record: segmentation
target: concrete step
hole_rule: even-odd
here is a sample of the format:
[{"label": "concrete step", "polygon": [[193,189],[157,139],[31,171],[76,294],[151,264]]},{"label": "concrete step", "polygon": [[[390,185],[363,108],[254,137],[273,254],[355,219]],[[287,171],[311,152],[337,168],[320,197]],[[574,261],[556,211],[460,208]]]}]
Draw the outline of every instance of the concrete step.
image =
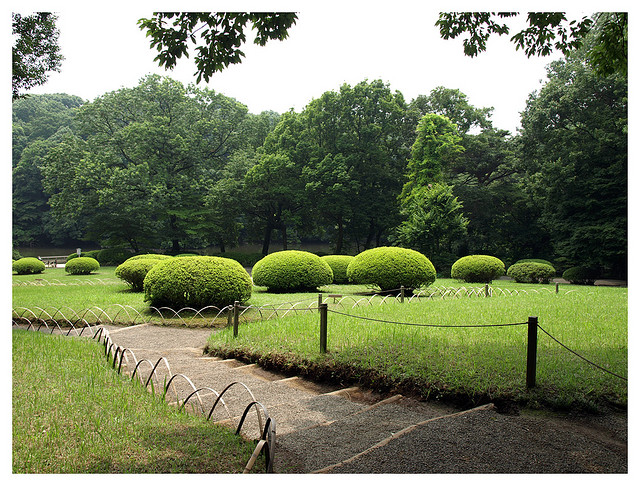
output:
[{"label": "concrete step", "polygon": [[310,473],[352,458],[405,428],[446,413],[443,408],[430,406],[397,396],[389,400],[372,405],[313,427],[309,427],[289,432],[280,431],[277,436],[277,449],[288,457],[296,457],[295,465],[289,465],[290,472],[301,473]]}]

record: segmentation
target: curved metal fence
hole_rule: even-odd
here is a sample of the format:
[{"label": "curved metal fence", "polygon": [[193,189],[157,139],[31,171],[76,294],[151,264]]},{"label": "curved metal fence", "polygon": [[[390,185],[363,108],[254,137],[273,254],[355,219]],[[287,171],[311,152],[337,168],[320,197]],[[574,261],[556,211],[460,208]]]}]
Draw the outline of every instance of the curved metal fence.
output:
[{"label": "curved metal fence", "polygon": [[[119,346],[113,341],[108,330],[100,325],[93,325],[85,321],[82,326],[77,326],[68,319],[64,319],[61,324],[54,316],[42,310],[49,318],[45,319],[28,309],[24,309],[34,316],[33,321],[24,316],[12,318],[12,326],[23,329],[79,337],[84,336],[92,338],[103,345],[106,358],[117,372],[130,374],[132,381],[138,382],[153,393],[157,393],[170,403],[184,410],[189,406],[192,413],[199,414],[216,423],[233,426],[236,435],[243,434],[257,439],[256,447],[244,470],[245,473],[250,472],[258,456],[264,454],[266,472],[273,472],[273,464],[275,452],[276,428],[275,420],[269,416],[267,409],[257,400],[249,388],[243,382],[232,382],[219,392],[210,387],[197,387],[188,376],[181,373],[172,373],[168,360],[162,355],[154,362],[146,358],[137,359],[133,350]],[[251,423],[248,418],[251,411],[255,411],[255,419],[257,423],[257,431],[247,432],[245,425]],[[234,389],[243,392],[234,396],[229,392]],[[229,398],[238,401],[232,404]],[[244,396],[244,401],[239,399]]]}]

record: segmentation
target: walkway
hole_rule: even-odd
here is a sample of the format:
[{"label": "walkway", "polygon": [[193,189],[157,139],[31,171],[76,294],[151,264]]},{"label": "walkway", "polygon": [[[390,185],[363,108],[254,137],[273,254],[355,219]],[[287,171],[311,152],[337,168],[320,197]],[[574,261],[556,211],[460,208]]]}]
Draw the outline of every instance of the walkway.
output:
[{"label": "walkway", "polygon": [[[627,473],[627,433],[626,416],[594,417],[576,420],[527,415],[500,415],[491,404],[462,412],[443,405],[421,402],[399,395],[384,397],[356,387],[345,388],[316,384],[297,377],[290,377],[266,371],[255,365],[203,355],[203,348],[212,329],[193,329],[140,325],[131,327],[106,326],[115,344],[132,349],[138,360],[146,358],[154,362],[161,356],[167,357],[172,373],[183,373],[198,387],[210,387],[220,392],[227,384],[238,381],[247,385],[276,421],[277,440],[274,471],[281,473]],[[236,394],[248,393],[241,386]],[[214,418],[224,423],[225,417]],[[232,414],[240,414],[238,407]]]}]

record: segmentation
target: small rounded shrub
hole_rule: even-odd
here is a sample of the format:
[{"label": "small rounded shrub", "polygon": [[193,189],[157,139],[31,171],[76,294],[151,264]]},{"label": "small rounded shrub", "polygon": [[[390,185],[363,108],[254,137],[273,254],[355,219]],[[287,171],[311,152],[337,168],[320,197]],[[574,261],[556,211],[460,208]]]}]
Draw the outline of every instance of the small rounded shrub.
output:
[{"label": "small rounded shrub", "polygon": [[366,250],[355,256],[347,269],[347,274],[350,281],[357,284],[370,284],[378,286],[382,291],[395,290],[403,286],[408,289],[431,285],[436,280],[436,271],[431,261],[422,254],[414,250],[396,247],[379,247],[370,250]]},{"label": "small rounded shrub", "polygon": [[315,289],[321,286],[331,284],[333,280],[333,272],[330,265],[320,257],[310,252],[295,250],[286,250],[267,255],[256,263],[252,270],[253,281],[255,285],[267,287],[270,292],[289,292]]},{"label": "small rounded shrub", "polygon": [[555,275],[555,269],[550,265],[544,263],[540,263],[532,261],[517,263],[510,266],[507,272],[508,276],[513,278],[517,283],[548,283]]},{"label": "small rounded shrub", "polygon": [[347,255],[327,255],[320,257],[323,260],[328,263],[332,270],[333,274],[333,283],[340,284],[350,283],[347,276],[347,269],[354,257]]},{"label": "small rounded shrub", "polygon": [[505,274],[505,265],[501,260],[495,257],[486,255],[469,255],[459,259],[452,265],[451,272],[451,277],[457,280],[461,280],[468,283],[489,283],[496,278]]},{"label": "small rounded shrub", "polygon": [[247,301],[251,296],[252,284],[249,274],[238,262],[229,259],[209,256],[193,256],[191,257],[171,258],[163,259],[151,268],[144,279],[143,286],[145,295],[144,300],[155,306],[166,306],[176,309],[187,307],[203,308],[209,306],[223,307],[232,304],[236,301],[243,302]]},{"label": "small rounded shrub", "polygon": [[140,254],[131,257],[127,260],[144,259],[153,259],[164,260],[174,258],[174,257],[170,255],[158,254]]},{"label": "small rounded shrub", "polygon": [[133,291],[138,292],[142,292],[144,280],[147,274],[152,267],[161,262],[161,259],[148,259],[140,258],[138,259],[131,259],[124,262],[115,268],[115,275],[130,285]]},{"label": "small rounded shrub", "polygon": [[598,273],[593,269],[587,267],[579,266],[568,268],[563,274],[562,278],[568,281],[572,284],[593,285],[598,277]]},{"label": "small rounded shrub", "polygon": [[95,259],[90,257],[79,257],[68,261],[65,265],[65,271],[72,275],[84,275],[89,274],[95,271],[99,270],[100,266],[99,262]]},{"label": "small rounded shrub", "polygon": [[36,274],[44,272],[45,268],[45,264],[40,260],[34,257],[25,257],[17,260],[13,262],[12,266],[12,270],[19,275]]}]

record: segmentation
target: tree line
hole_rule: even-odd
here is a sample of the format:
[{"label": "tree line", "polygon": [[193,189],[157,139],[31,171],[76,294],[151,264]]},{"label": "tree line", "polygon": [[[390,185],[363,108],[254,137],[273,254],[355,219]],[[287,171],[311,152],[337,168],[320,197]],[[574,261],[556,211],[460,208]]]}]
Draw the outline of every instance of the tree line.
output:
[{"label": "tree line", "polygon": [[439,87],[410,101],[379,79],[325,92],[299,112],[251,114],[242,103],[206,88],[184,85],[168,77],[147,76],[136,87],[110,92],[89,103],[69,94],[31,96],[13,102],[13,246],[64,245],[87,239],[105,247],[126,246],[138,251],[156,247],[172,252],[216,246],[222,252],[241,243],[260,243],[266,255],[276,239],[285,248],[307,241],[329,242],[334,253],[352,253],[383,244],[406,246],[424,252],[442,273],[460,256],[477,253],[494,255],[508,262],[527,257],[549,259],[561,268],[579,264],[593,266],[612,276],[625,276],[627,252],[627,81],[625,73],[597,74],[587,61],[588,37],[584,47],[549,65],[546,85],[529,96],[517,136],[492,126],[490,108],[475,108],[460,90]]}]

